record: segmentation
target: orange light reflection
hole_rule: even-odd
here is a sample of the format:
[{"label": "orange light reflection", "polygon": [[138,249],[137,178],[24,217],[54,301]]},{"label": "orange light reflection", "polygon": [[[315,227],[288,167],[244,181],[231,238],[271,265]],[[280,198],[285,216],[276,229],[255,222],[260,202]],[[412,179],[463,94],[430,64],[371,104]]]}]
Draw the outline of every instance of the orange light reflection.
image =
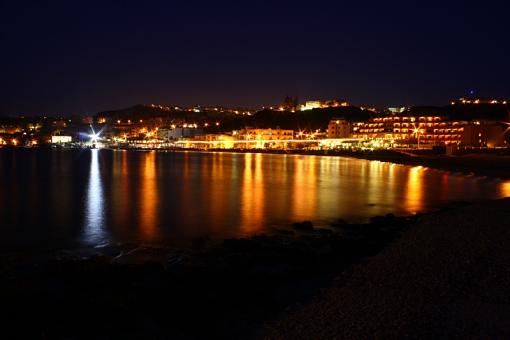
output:
[{"label": "orange light reflection", "polygon": [[423,201],[423,182],[424,168],[421,166],[416,166],[409,169],[408,179],[406,189],[405,197],[406,199],[404,203],[406,207],[409,211],[414,213],[419,212],[424,208]]},{"label": "orange light reflection", "polygon": [[245,163],[241,196],[241,202],[242,206],[241,210],[241,227],[243,233],[253,233],[263,227],[264,203],[264,177],[262,173],[262,155],[247,153],[245,156]]},{"label": "orange light reflection", "polygon": [[293,216],[300,219],[310,218],[310,216],[313,216],[317,208],[317,172],[315,168],[316,162],[316,156],[306,156],[308,157],[297,156],[300,158],[295,158],[294,167],[294,180],[293,187],[294,191],[292,194],[292,204]]},{"label": "orange light reflection", "polygon": [[158,199],[156,167],[155,160],[156,162],[156,152],[152,151],[144,155],[144,159],[141,163],[141,171],[142,175],[141,184],[141,205],[140,213],[141,221],[140,219],[141,233],[142,237],[147,240],[154,240],[157,236],[157,219],[156,212],[159,204]]},{"label": "orange light reflection", "polygon": [[506,181],[501,184],[501,193],[503,197],[510,197],[510,181]]}]

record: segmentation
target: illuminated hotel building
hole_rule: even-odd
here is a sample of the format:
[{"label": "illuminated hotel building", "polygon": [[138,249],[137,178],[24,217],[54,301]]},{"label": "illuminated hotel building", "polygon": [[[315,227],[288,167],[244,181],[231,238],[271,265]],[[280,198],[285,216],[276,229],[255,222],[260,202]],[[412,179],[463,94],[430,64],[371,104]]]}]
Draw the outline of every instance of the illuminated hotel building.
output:
[{"label": "illuminated hotel building", "polygon": [[467,122],[461,121],[448,121],[439,116],[390,116],[386,117],[371,118],[368,122],[357,122],[353,124],[353,138],[372,139],[386,140],[396,144],[414,144],[418,143],[423,144],[437,145],[460,144],[462,139],[464,128]]},{"label": "illuminated hotel building", "polygon": [[294,130],[272,129],[256,129],[249,128],[245,129],[232,131],[232,134],[209,134],[195,137],[194,139],[188,139],[175,142],[179,147],[189,148],[208,149],[212,148],[217,149],[258,149],[271,148],[280,149],[285,148],[287,142],[293,139],[294,135]]},{"label": "illuminated hotel building", "polygon": [[447,120],[443,117],[439,116],[388,116],[386,117],[371,118],[368,122],[355,122],[353,125],[352,137],[368,140],[380,140],[385,141],[389,144],[416,144],[433,146],[450,145],[459,145],[471,147],[502,147],[507,146],[506,138],[508,138],[509,128],[503,123],[499,123],[492,121],[469,121]]}]

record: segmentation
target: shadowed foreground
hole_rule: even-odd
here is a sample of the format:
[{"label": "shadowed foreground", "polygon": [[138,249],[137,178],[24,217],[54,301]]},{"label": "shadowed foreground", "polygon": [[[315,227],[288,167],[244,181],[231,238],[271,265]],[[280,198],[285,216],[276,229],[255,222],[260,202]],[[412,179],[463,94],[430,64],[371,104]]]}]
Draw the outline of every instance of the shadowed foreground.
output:
[{"label": "shadowed foreground", "polygon": [[427,215],[422,218],[398,240],[380,254],[355,267],[337,280],[335,285],[311,303],[295,310],[281,320],[267,327],[266,337],[291,339],[302,338],[326,339],[337,338],[347,339],[378,338],[510,338],[510,198]]},{"label": "shadowed foreground", "polygon": [[147,248],[137,245],[124,245],[101,249],[101,254],[83,259],[82,254],[57,252],[33,253],[28,252],[3,254],[0,258],[0,300],[7,318],[1,330],[11,338],[52,339],[127,339],[282,338],[286,339],[373,338],[444,338],[459,337],[492,338],[510,337],[510,199],[471,205],[456,205],[442,211],[410,217],[387,216],[374,218],[367,224],[336,223],[331,229],[317,229],[309,222],[295,223],[292,230],[276,230],[274,234],[227,240],[220,244],[211,244],[205,239],[195,239],[193,249]]},{"label": "shadowed foreground", "polygon": [[149,248],[137,245],[112,246],[101,250],[100,254],[83,259],[82,255],[74,253],[49,252],[32,254],[28,251],[0,255],[0,299],[4,311],[9,313],[9,321],[1,330],[11,338],[44,339],[193,339],[258,337],[264,323],[275,319],[294,303],[309,301],[321,289],[326,286],[345,268],[365,257],[375,255],[418,218],[389,216],[374,218],[370,224],[353,225],[338,223],[331,229],[316,229],[310,222],[294,223],[294,230],[277,230],[274,235],[261,235],[246,239],[229,239],[220,244],[211,244],[205,239],[195,239],[193,249]]}]

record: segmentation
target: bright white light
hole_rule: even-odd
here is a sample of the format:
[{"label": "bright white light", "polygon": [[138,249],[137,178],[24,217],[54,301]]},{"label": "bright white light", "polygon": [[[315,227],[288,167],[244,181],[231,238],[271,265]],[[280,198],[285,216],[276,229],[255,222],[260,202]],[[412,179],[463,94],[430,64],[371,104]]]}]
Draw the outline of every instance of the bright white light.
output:
[{"label": "bright white light", "polygon": [[89,135],[90,139],[92,143],[96,143],[100,138],[100,135],[101,131],[100,131],[96,133],[92,125],[90,127],[92,131],[92,134]]},{"label": "bright white light", "polygon": [[100,137],[99,134],[91,134],[89,135],[91,142],[95,142],[94,143],[98,141]]}]

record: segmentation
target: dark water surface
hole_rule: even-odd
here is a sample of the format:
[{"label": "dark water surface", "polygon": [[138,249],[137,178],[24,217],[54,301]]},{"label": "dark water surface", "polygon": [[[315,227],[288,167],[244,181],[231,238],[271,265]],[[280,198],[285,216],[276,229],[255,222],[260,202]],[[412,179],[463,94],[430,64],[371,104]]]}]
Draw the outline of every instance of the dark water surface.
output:
[{"label": "dark water surface", "polygon": [[264,231],[273,226],[287,225],[295,221],[309,220],[325,225],[339,218],[361,222],[372,216],[389,213],[408,214],[440,207],[450,202],[489,199],[510,196],[510,181],[469,177],[418,167],[340,157],[254,154],[206,153],[178,153],[95,150],[0,149],[0,244],[3,249],[22,249],[26,247],[92,247],[112,243],[134,242],[184,244],[194,237],[208,235],[214,238],[235,237]]}]

